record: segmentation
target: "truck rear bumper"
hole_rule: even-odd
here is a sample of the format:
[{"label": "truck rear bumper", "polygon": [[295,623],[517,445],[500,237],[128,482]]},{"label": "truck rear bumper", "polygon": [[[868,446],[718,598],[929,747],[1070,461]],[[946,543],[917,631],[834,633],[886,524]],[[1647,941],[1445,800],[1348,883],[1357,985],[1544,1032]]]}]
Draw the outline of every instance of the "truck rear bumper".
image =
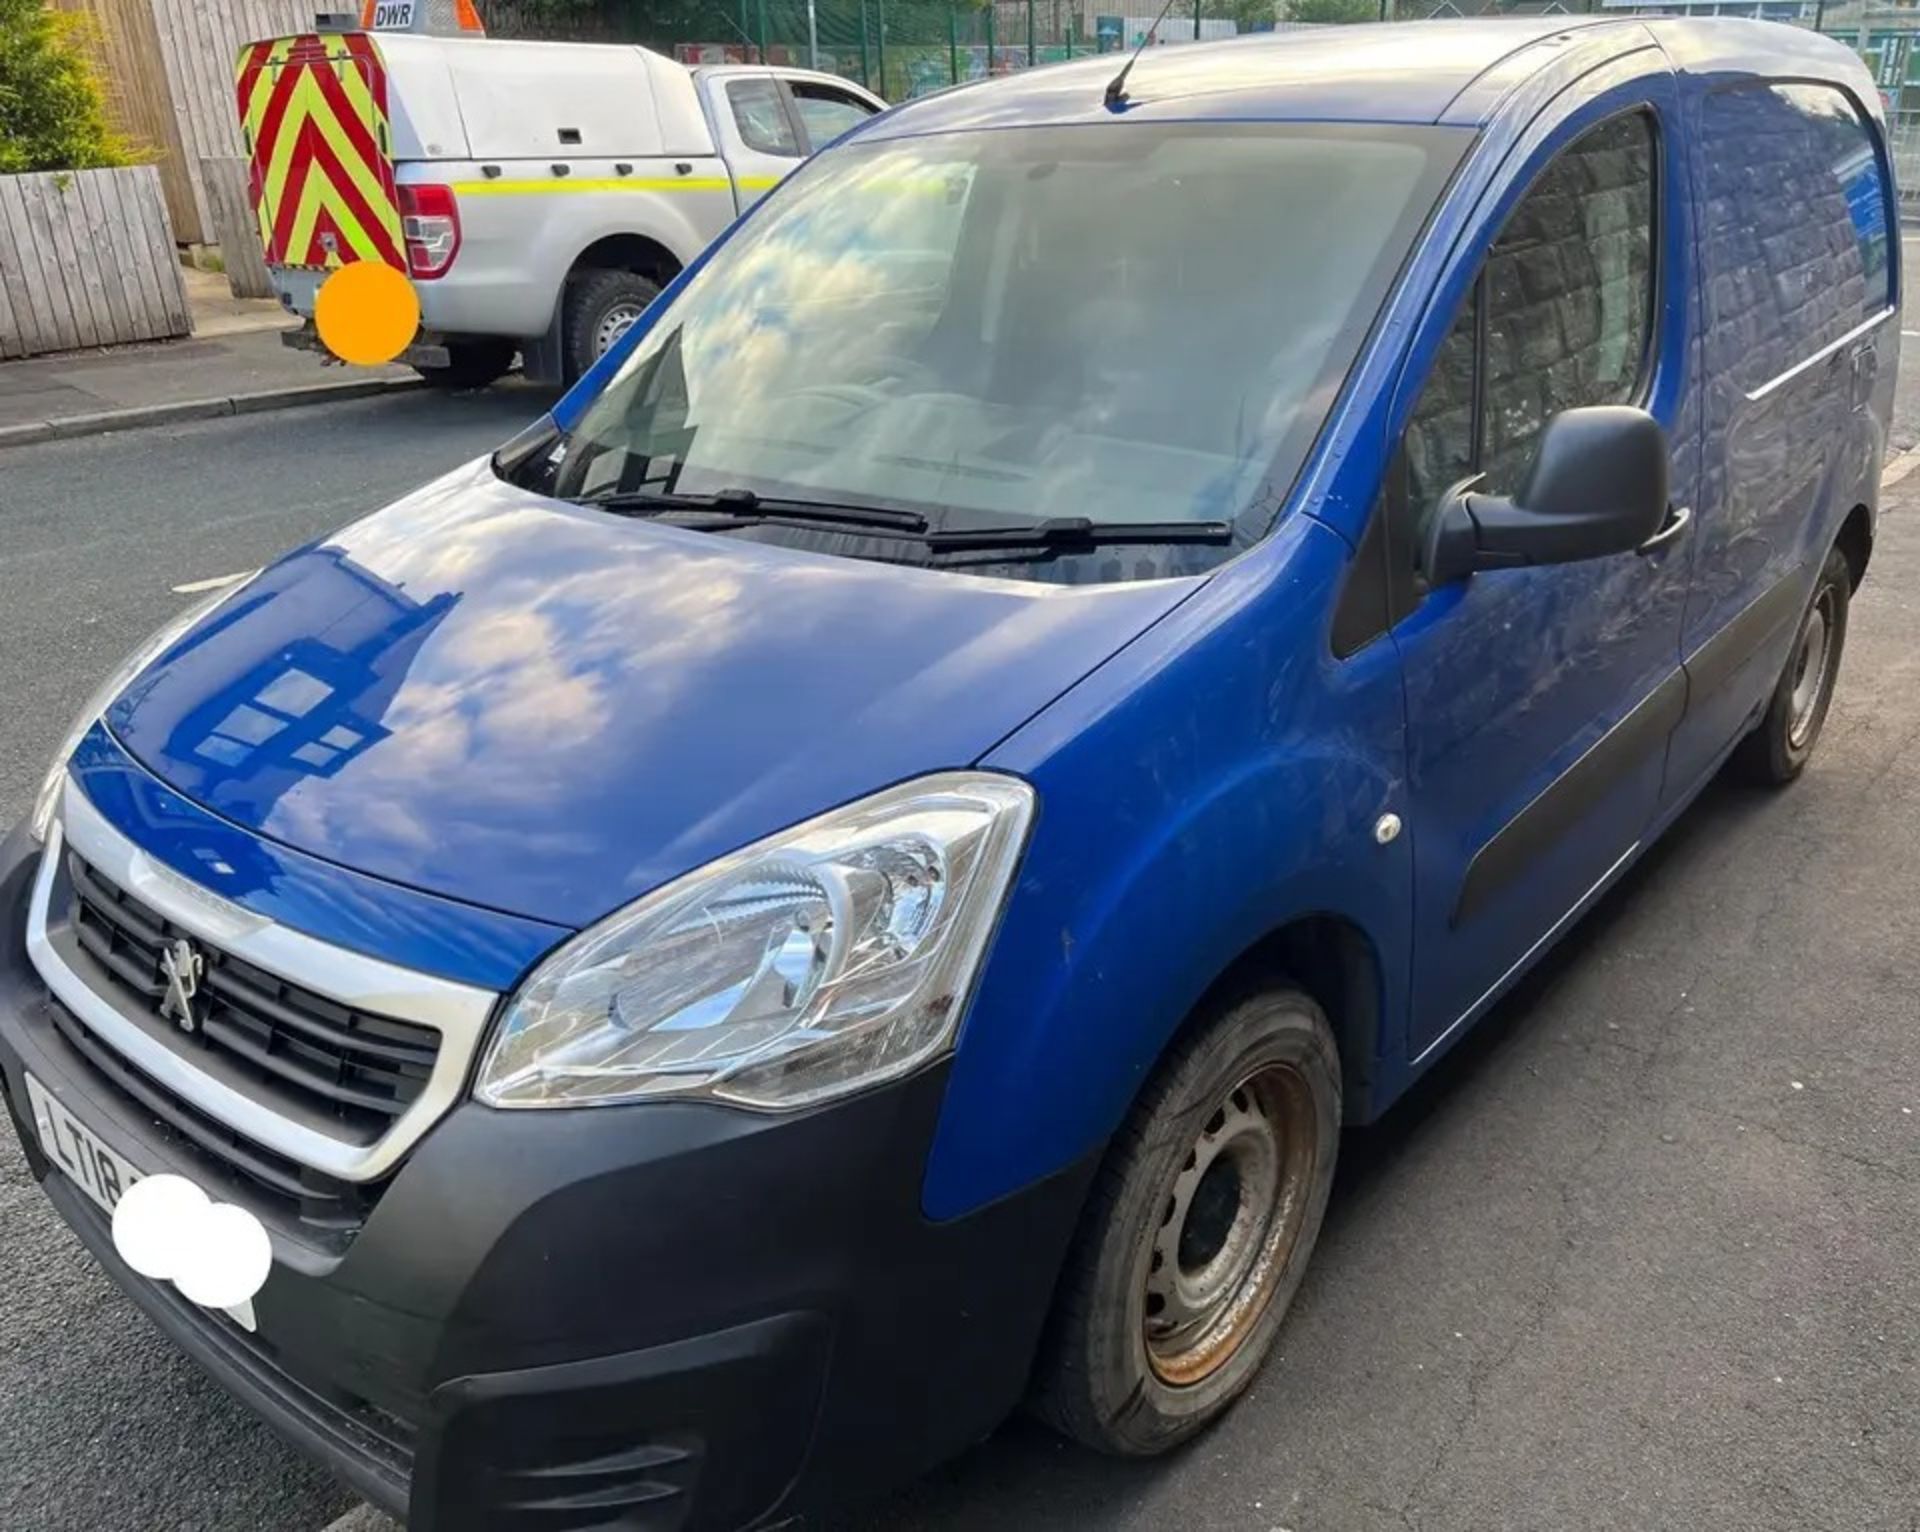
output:
[{"label": "truck rear bumper", "polygon": [[[445,338],[423,332],[395,360],[402,364],[422,369],[445,368],[451,364],[451,354]],[[328,365],[347,365],[329,351],[319,337],[314,322],[310,318],[300,328],[281,332],[281,341],[284,346],[313,353]]]}]

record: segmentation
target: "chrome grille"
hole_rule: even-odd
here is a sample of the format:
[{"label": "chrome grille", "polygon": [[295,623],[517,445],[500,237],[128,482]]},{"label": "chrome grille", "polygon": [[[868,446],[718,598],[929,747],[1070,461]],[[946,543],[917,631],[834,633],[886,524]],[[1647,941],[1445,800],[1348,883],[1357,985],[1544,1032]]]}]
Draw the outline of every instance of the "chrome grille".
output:
[{"label": "chrome grille", "polygon": [[[316,1181],[372,1189],[397,1169],[425,1133],[458,1102],[500,995],[315,937],[226,897],[220,890],[163,864],[120,833],[69,779],[35,879],[25,932],[28,955],[50,992],[100,1049],[138,1081],[166,1096],[200,1135],[250,1150],[268,1166],[298,1167],[305,1201]],[[181,979],[163,982],[162,952],[199,980],[183,1018]],[[216,875],[233,869],[209,862]]]},{"label": "chrome grille", "polygon": [[281,1213],[305,1225],[311,1238],[348,1237],[360,1227],[379,1190],[334,1180],[249,1141],[142,1074],[94,1037],[64,1004],[48,1000],[54,1031],[105,1084],[157,1130],[160,1138],[203,1168],[208,1187],[249,1205],[273,1227],[290,1227],[274,1214]]},{"label": "chrome grille", "polygon": [[[433,1072],[441,1036],[431,1028],[353,1009],[287,982],[203,942],[195,942],[207,965],[201,983],[207,1009],[192,1038],[194,1046],[221,1053],[247,1076],[258,1099],[305,1119],[331,1119],[361,1143],[377,1139],[419,1098]],[[72,926],[79,944],[98,966],[102,978],[138,1006],[156,1028],[174,1028],[159,1008],[167,986],[159,964],[166,944],[188,934],[115,884],[71,849],[66,868],[73,893]]]}]

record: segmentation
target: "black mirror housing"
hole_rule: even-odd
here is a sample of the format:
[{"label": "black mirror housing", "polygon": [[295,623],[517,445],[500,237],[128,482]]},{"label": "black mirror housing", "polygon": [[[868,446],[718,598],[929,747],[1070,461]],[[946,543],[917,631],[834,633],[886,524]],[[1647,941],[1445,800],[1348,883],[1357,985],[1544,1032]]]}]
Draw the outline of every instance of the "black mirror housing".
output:
[{"label": "black mirror housing", "polygon": [[1473,493],[1473,479],[1448,492],[1434,516],[1425,550],[1425,569],[1432,585],[1445,584],[1478,570],[1572,562],[1634,551],[1659,531],[1669,508],[1669,450],[1663,429],[1645,410],[1627,406],[1593,406],[1563,411],[1547,422],[1523,488],[1512,498]]}]

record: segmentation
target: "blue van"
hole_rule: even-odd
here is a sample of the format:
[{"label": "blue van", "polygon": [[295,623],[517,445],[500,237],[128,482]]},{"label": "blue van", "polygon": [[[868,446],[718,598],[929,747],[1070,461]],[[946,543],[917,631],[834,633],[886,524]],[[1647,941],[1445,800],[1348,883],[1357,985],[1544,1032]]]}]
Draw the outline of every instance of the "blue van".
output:
[{"label": "blue van", "polygon": [[[139,1304],[237,1396],[414,1528],[750,1527],[899,1479],[981,1437],[1024,1398],[1072,1437],[1118,1454],[1153,1454],[1219,1416],[1268,1354],[1317,1238],[1343,1129],[1378,1117],[1630,866],[1723,764],[1784,784],[1817,746],[1869,552],[1898,351],[1899,249],[1880,101],[1862,64],[1830,40],[1753,22],[1553,19],[1347,28],[1090,60],[915,101],[861,127],[766,198],[550,415],[499,451],[286,558],[164,631],[101,690],[0,859],[0,1064],[15,1125],[46,1194]],[[128,1184],[165,1169],[260,1223],[273,1260],[247,1302],[135,1274],[109,1229]]]}]

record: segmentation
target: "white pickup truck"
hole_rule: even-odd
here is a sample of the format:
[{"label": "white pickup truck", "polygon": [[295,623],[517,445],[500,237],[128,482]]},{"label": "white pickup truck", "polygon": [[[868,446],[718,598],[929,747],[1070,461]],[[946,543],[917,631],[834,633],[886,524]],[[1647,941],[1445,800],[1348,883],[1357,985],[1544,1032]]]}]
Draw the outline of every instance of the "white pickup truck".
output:
[{"label": "white pickup truck", "polygon": [[[407,271],[421,302],[422,330],[403,358],[429,380],[458,388],[483,385],[510,369],[517,352],[530,378],[570,383],[619,338],[661,289],[746,207],[815,150],[885,106],[880,99],[835,75],[743,65],[690,68],[639,47],[490,40],[359,32],[306,34],[246,45],[238,56],[238,105],[252,161],[254,210],[282,304],[311,321],[315,293],[330,269],[352,259],[380,258]],[[310,321],[288,343],[321,348]]]}]

